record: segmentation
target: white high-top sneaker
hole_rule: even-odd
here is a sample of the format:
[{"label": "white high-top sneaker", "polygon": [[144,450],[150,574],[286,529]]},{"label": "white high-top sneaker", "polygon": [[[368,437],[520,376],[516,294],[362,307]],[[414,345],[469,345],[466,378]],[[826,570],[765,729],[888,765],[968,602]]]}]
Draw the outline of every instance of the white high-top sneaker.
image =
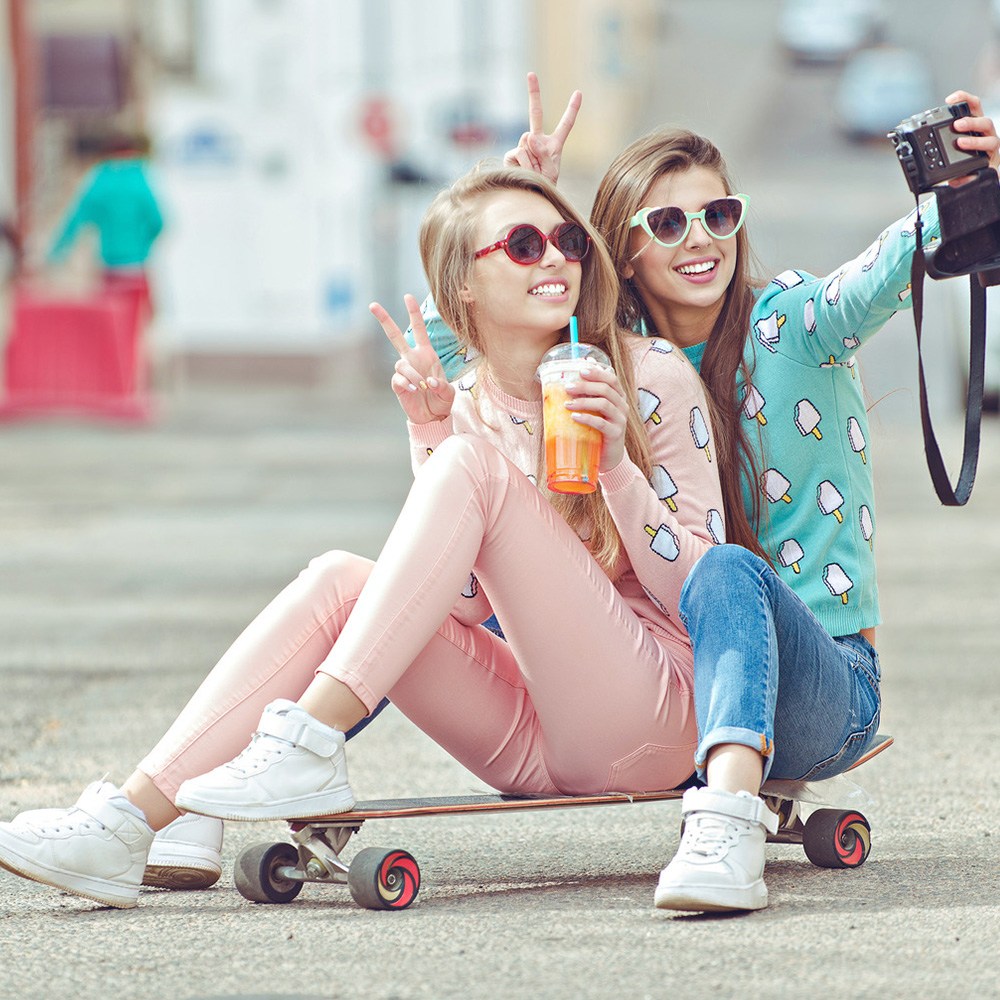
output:
[{"label": "white high-top sneaker", "polygon": [[763,880],[766,832],[776,833],[779,818],[770,811],[762,800],[746,791],[732,793],[700,787],[687,790],[682,799],[684,831],[676,856],[660,874],[654,901],[658,908],[692,911],[755,910],[767,907],[767,890]]},{"label": "white high-top sneaker", "polygon": [[223,835],[223,822],[215,818],[193,814],[185,814],[158,831],[151,845],[142,881],[143,885],[161,888],[191,890],[208,888],[216,883],[221,875],[221,850]]},{"label": "white high-top sneaker", "polygon": [[6,823],[0,823],[0,866],[21,876],[118,908],[131,908],[136,904],[148,852],[154,835],[148,824],[115,786],[107,782],[96,782],[87,787],[74,807],[64,810],[44,810],[25,813]]},{"label": "white high-top sneaker", "polygon": [[[150,848],[141,885],[176,890],[193,890],[209,888],[221,878],[221,851],[224,822],[213,817],[202,816],[191,813],[182,815],[155,834]],[[65,814],[65,809],[44,808],[22,812],[17,818],[18,823],[50,824]]]},{"label": "white high-top sneaker", "polygon": [[293,702],[281,698],[267,706],[250,745],[233,760],[205,774],[183,782],[174,801],[179,809],[224,819],[247,820],[290,819],[341,813],[353,807],[355,800],[348,781],[343,733],[319,722]]}]

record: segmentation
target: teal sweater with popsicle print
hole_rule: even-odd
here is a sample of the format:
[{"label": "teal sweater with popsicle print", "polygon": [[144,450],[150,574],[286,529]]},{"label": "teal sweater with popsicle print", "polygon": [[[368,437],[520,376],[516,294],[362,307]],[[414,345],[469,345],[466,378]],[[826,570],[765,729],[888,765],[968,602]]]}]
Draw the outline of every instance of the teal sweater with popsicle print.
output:
[{"label": "teal sweater with popsicle print", "polygon": [[[853,353],[897,311],[910,306],[910,270],[915,241],[915,211],[886,229],[862,254],[823,278],[794,268],[780,273],[757,293],[745,355],[750,375],[749,385],[738,380],[737,392],[761,474],[759,483],[744,482],[746,509],[752,511],[752,490],[759,490],[762,498],[758,537],[779,573],[833,636],[851,634],[880,623],[874,552],[876,521],[870,436],[865,401]],[[468,360],[428,299],[423,308],[432,342],[452,378]],[[940,237],[936,205],[932,198],[921,207],[925,245]],[[704,343],[684,350],[697,369],[701,365]]]}]

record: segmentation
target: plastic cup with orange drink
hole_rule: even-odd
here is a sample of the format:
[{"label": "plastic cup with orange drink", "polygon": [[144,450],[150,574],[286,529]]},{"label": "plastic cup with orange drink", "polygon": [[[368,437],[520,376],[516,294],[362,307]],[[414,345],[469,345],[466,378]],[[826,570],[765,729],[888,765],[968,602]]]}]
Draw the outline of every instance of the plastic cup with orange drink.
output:
[{"label": "plastic cup with orange drink", "polygon": [[571,397],[566,387],[580,380],[580,370],[600,365],[610,369],[610,360],[599,348],[583,343],[571,342],[558,344],[543,356],[537,370],[542,387],[544,440],[545,446],[547,487],[555,493],[584,494],[596,491],[604,437],[597,429],[573,420],[573,412],[564,406]]}]

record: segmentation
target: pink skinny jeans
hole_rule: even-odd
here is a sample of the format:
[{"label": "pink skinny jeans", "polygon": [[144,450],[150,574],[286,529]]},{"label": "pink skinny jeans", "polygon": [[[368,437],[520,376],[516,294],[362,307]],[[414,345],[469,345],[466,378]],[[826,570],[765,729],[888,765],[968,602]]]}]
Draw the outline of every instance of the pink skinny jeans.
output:
[{"label": "pink skinny jeans", "polygon": [[[572,530],[521,472],[491,445],[470,435],[453,435],[419,469],[407,500],[377,563],[339,551],[315,558],[253,621],[219,661],[166,734],[139,766],[172,801],[181,782],[230,760],[246,746],[266,705],[276,698],[298,699],[319,670],[342,680],[371,711],[385,693],[404,714],[480,779],[504,793],[540,794],[654,790],[673,787],[692,774],[696,735],[689,647],[653,630],[631,609]],[[465,624],[452,612],[472,569],[505,630],[506,642],[478,624]]]}]

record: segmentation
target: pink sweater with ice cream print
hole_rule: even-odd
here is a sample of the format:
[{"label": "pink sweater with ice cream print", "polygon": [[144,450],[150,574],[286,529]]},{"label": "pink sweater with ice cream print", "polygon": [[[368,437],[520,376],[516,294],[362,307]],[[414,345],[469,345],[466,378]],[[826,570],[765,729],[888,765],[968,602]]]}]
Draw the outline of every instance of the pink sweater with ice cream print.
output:
[{"label": "pink sweater with ice cream print", "polygon": [[[723,506],[705,391],[697,373],[682,352],[663,339],[636,337],[628,338],[635,365],[639,407],[650,442],[653,470],[648,479],[627,454],[616,467],[599,476],[599,485],[622,540],[623,553],[614,575],[615,586],[630,606],[649,626],[688,645],[689,639],[678,614],[679,593],[692,566],[709,547],[725,540]],[[542,399],[527,401],[505,394],[486,374],[471,370],[455,383],[457,391],[451,415],[444,420],[408,426],[415,470],[452,433],[469,433],[488,440],[536,485],[543,458]],[[484,620],[490,613],[487,594],[467,598],[478,603],[467,619]]]}]

